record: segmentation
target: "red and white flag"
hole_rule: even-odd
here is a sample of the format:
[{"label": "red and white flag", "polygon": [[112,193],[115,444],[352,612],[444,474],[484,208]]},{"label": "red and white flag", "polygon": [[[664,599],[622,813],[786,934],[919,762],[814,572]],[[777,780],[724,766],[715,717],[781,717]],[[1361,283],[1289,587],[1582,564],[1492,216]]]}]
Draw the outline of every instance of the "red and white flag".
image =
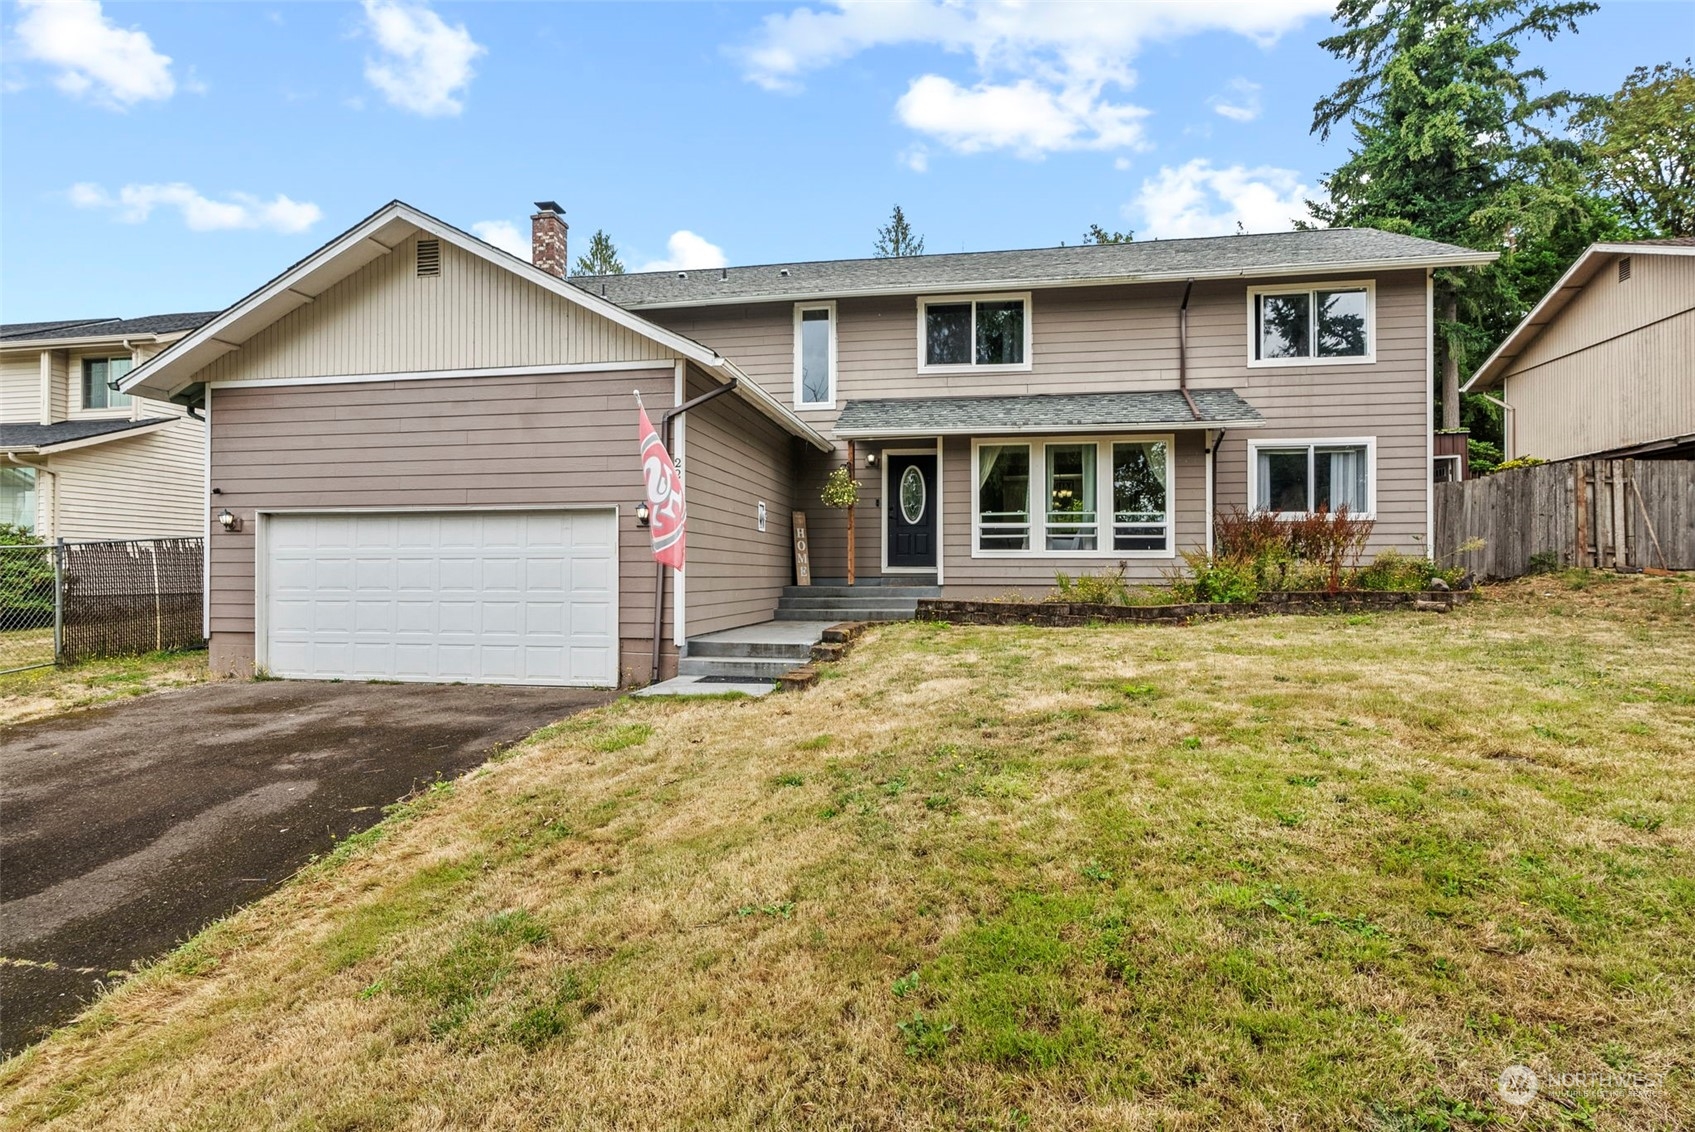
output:
[{"label": "red and white flag", "polygon": [[638,392],[640,454],[650,516],[649,521],[654,558],[680,572],[684,571],[686,519],[682,478],[640,401]]}]

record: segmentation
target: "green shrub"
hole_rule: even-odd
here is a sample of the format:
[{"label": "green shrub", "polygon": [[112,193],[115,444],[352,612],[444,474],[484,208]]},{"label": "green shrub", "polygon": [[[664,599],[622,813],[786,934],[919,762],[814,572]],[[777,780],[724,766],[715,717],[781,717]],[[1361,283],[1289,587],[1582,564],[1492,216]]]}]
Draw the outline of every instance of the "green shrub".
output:
[{"label": "green shrub", "polygon": [[1500,472],[1538,466],[1549,462],[1545,459],[1533,456],[1524,456],[1500,463],[1491,472]]},{"label": "green shrub", "polygon": [[1048,600],[1055,601],[1110,605],[1131,605],[1130,589],[1125,580],[1126,563],[1120,562],[1115,567],[1102,569],[1096,573],[1083,573],[1074,578],[1063,572],[1056,572],[1056,588]]},{"label": "green shrub", "polygon": [[33,627],[50,624],[54,606],[54,573],[51,553],[46,544],[25,528],[0,523],[0,547],[8,548],[0,551],[0,629]]},{"label": "green shrub", "polygon": [[1251,563],[1235,559],[1208,556],[1203,550],[1195,549],[1182,553],[1188,572],[1171,577],[1171,589],[1180,602],[1243,604],[1255,601],[1261,592]]}]

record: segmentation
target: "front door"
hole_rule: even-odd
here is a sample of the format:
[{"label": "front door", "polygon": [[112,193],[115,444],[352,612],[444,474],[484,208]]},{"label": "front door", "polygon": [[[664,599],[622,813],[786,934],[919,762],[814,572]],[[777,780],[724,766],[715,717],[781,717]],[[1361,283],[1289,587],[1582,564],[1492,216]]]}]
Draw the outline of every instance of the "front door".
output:
[{"label": "front door", "polygon": [[937,513],[936,482],[937,458],[935,454],[887,455],[888,496],[885,500],[887,551],[887,566],[897,569],[934,569],[937,561]]}]

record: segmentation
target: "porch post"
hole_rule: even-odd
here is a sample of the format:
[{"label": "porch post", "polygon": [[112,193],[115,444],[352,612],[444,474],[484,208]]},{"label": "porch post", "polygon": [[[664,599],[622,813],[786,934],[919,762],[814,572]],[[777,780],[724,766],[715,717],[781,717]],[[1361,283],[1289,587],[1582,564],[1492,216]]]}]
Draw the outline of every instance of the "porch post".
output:
[{"label": "porch post", "polygon": [[[847,507],[847,584],[852,587],[856,581],[855,558],[855,513],[858,504]],[[850,479],[857,480],[856,448],[854,440],[850,439],[847,446],[847,457]]]}]

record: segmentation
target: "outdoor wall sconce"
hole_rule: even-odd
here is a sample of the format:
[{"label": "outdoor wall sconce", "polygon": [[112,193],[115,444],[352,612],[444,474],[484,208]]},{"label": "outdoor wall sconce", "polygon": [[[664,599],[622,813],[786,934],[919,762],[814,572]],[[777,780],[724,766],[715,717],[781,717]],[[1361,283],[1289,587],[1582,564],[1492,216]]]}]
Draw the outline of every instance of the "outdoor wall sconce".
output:
[{"label": "outdoor wall sconce", "polygon": [[650,524],[650,509],[647,501],[642,501],[635,506],[634,513],[638,527],[647,528]]},{"label": "outdoor wall sconce", "polygon": [[878,453],[875,451],[868,451],[865,458],[866,466],[872,468],[876,467],[878,462]]},{"label": "outdoor wall sconce", "polygon": [[242,520],[226,508],[217,517],[218,522],[225,532],[239,532],[242,527]]}]

